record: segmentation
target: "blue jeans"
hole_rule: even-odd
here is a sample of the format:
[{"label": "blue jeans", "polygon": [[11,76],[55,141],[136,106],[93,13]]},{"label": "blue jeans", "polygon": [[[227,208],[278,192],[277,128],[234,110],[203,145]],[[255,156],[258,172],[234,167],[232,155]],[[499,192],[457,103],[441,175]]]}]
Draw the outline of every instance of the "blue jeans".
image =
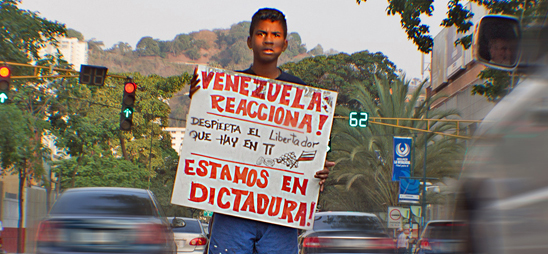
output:
[{"label": "blue jeans", "polygon": [[268,223],[219,214],[214,215],[209,245],[209,254],[223,254],[227,253],[234,254],[298,254],[298,244],[297,242],[298,234],[298,229]]}]

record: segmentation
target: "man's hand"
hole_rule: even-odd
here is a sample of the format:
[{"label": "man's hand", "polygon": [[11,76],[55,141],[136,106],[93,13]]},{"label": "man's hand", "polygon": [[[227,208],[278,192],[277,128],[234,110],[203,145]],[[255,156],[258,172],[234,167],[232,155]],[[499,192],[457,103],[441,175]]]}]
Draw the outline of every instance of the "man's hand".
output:
[{"label": "man's hand", "polygon": [[316,172],[315,176],[313,177],[321,179],[320,180],[319,185],[320,183],[320,191],[322,192],[324,188],[324,184],[326,180],[328,177],[329,172],[329,168],[334,166],[335,164],[335,162],[328,161],[326,160],[324,165],[324,169]]},{"label": "man's hand", "polygon": [[190,82],[190,87],[189,96],[192,100],[192,97],[196,91],[200,89],[201,88],[197,85],[200,80],[199,78],[198,80],[198,67],[195,67],[194,72],[194,74]]}]

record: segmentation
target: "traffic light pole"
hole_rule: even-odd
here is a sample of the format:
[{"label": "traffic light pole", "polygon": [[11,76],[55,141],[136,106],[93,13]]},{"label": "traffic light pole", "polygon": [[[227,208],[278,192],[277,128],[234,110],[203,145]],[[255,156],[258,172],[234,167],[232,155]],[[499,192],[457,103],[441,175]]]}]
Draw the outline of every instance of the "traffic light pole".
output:
[{"label": "traffic light pole", "polygon": [[[30,79],[37,78],[35,79],[42,78],[79,78],[79,71],[74,70],[70,69],[55,68],[52,66],[40,66],[36,65],[26,64],[11,62],[0,62],[7,66],[17,66],[33,68],[34,70],[34,75],[28,76],[11,76],[12,79]],[[107,77],[118,78],[124,79],[128,77],[119,75],[114,75],[108,74]],[[49,71],[49,75],[41,75],[41,70]],[[60,75],[54,75],[53,72],[61,72],[66,74]]]},{"label": "traffic light pole", "polygon": [[[425,221],[426,220],[425,216],[426,202],[426,175],[427,155],[427,146],[428,142],[427,135],[425,135],[424,154],[423,173],[423,177],[422,181],[423,181],[422,187],[421,206],[421,219],[420,229],[421,231],[424,227]],[[429,119],[428,118],[429,108],[430,107],[427,103],[426,113],[425,118]],[[426,127],[429,129],[429,126]]]}]

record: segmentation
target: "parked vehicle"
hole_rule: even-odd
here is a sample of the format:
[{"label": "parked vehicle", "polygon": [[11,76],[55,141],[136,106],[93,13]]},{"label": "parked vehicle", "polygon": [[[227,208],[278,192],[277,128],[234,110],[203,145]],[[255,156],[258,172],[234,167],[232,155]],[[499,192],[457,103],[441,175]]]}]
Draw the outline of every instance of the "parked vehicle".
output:
[{"label": "parked vehicle", "polygon": [[106,187],[91,187],[65,190],[53,206],[47,217],[40,223],[36,239],[36,254],[85,253],[142,253],[171,254],[175,253],[176,249],[170,224],[164,215],[159,204],[151,191],[141,189]]},{"label": "parked vehicle", "polygon": [[0,221],[0,254],[2,254],[6,253],[3,248],[3,239],[2,234],[3,230],[2,221]]},{"label": "parked vehicle", "polygon": [[460,221],[444,220],[437,220],[433,221],[429,221],[426,225],[416,245],[415,253],[420,254],[437,254],[463,253],[464,247],[463,234],[466,228],[464,222]]},{"label": "parked vehicle", "polygon": [[209,240],[209,223],[204,223],[206,222],[202,223],[202,226],[207,237]]},{"label": "parked vehicle", "polygon": [[356,212],[318,212],[315,216],[313,230],[306,231],[299,236],[299,244],[300,254],[317,253],[393,253],[396,251],[394,241],[388,234],[382,223],[376,215],[368,213]]},{"label": "parked vehicle", "polygon": [[204,253],[204,251],[208,243],[207,233],[204,230],[201,222],[197,219],[182,217],[167,217],[172,223],[172,228],[174,235],[174,239],[176,243],[177,247],[177,253],[187,253],[200,254]]}]

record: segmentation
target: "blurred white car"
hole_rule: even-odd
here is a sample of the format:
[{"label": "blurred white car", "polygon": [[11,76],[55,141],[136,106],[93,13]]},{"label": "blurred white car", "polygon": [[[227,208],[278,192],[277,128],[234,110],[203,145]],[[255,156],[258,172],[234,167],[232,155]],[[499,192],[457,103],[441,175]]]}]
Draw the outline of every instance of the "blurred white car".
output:
[{"label": "blurred white car", "polygon": [[476,132],[476,138],[469,146],[460,180],[462,184],[460,194],[457,199],[457,219],[465,221],[468,227],[463,235],[466,245],[465,253],[501,253],[510,254],[533,253],[548,253],[548,155],[548,17],[546,11],[543,15],[544,23],[537,23],[525,26],[519,24],[518,19],[507,16],[486,16],[479,23],[475,36],[482,38],[502,29],[506,33],[520,34],[520,28],[524,28],[522,36],[516,49],[519,57],[509,64],[505,65],[481,59],[481,51],[486,52],[487,46],[482,50],[481,39],[476,40],[479,45],[475,47],[480,56],[476,58],[481,62],[493,68],[511,70],[521,74],[513,78],[519,81],[515,87],[485,118],[480,128]]},{"label": "blurred white car", "polygon": [[184,253],[203,254],[206,247],[208,243],[207,235],[202,226],[202,223],[198,219],[183,217],[168,217],[168,219],[172,225],[172,230],[174,235],[174,239],[177,246],[177,253]]}]

